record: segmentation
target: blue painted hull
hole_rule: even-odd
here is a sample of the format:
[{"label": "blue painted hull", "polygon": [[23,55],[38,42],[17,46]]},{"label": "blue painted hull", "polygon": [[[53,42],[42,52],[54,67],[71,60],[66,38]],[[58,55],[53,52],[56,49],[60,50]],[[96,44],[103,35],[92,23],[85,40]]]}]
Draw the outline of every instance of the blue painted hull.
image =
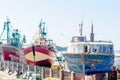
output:
[{"label": "blue painted hull", "polygon": [[113,69],[114,59],[114,55],[106,55],[92,54],[83,54],[85,55],[79,54],[63,54],[63,56],[65,59],[67,64],[70,71],[72,71],[80,73],[91,74],[103,72],[108,72],[112,70]]}]

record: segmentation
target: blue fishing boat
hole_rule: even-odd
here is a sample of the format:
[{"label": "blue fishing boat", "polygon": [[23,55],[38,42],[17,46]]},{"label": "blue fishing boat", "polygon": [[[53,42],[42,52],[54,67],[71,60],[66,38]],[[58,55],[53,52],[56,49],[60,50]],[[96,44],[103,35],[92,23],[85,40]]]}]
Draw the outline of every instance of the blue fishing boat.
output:
[{"label": "blue fishing boat", "polygon": [[79,73],[83,73],[88,74],[86,75],[93,74],[103,72],[107,72],[112,71],[114,62],[114,52],[113,43],[110,41],[104,41],[98,40],[100,41],[94,41],[93,24],[91,25],[91,29],[90,40],[87,40],[85,35],[84,37],[82,34],[82,27],[83,27],[82,23],[78,26],[80,26],[80,36],[74,36],[72,37],[72,41],[68,44],[67,51],[63,56],[65,59],[67,65],[67,69],[70,71],[76,72]]}]

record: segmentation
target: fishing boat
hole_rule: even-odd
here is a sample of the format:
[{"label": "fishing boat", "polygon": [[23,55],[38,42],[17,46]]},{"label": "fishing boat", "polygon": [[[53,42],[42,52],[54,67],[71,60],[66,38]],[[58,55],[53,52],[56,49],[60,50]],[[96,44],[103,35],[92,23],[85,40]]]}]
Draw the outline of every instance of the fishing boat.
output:
[{"label": "fishing boat", "polygon": [[25,62],[24,55],[22,48],[22,45],[25,41],[25,36],[19,33],[21,32],[17,29],[12,29],[11,22],[7,17],[7,19],[4,23],[4,26],[2,32],[0,36],[0,60],[10,61],[22,63]]},{"label": "fishing boat", "polygon": [[93,25],[92,23],[91,28],[90,40],[87,40],[85,35],[84,37],[82,34],[82,30],[83,24],[81,24],[83,23],[79,24],[80,30],[79,28],[80,34],[80,36],[74,36],[73,35],[72,40],[68,45],[67,50],[65,54],[63,54],[63,56],[65,59],[67,66],[66,65],[67,70],[79,73],[83,73],[88,74],[86,75],[93,74],[103,72],[107,72],[112,71],[114,62],[114,52],[113,43],[110,41],[101,41],[103,40],[96,41],[94,40]]},{"label": "fishing boat", "polygon": [[46,34],[47,36],[47,32],[44,30],[46,30],[45,27],[45,22],[42,21],[42,18],[39,25],[39,29],[37,30],[39,30],[35,36],[33,37],[36,37],[32,40],[34,40],[32,44],[29,46],[25,48],[24,49],[24,54],[27,61],[27,64],[35,66],[34,65],[40,66],[51,67],[52,63],[53,63],[52,54],[53,54],[55,45],[54,46],[53,40],[49,39],[47,39]]}]

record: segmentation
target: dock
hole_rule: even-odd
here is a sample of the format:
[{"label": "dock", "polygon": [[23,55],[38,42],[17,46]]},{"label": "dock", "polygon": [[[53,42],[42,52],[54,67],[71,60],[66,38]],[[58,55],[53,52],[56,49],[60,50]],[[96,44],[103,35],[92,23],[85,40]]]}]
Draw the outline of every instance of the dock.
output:
[{"label": "dock", "polygon": [[[16,63],[17,62],[4,61],[0,61],[0,80],[115,80],[116,77],[116,80],[120,80],[119,77],[120,79],[120,73],[119,75],[120,70],[111,72],[109,73],[101,73],[90,75],[86,75],[82,73],[77,73],[66,71],[65,71],[62,69],[54,69],[46,67],[35,66],[31,66],[26,64]],[[115,74],[116,73],[118,74]]]},{"label": "dock", "polygon": [[0,72],[0,80],[27,80],[25,79],[16,78],[16,76],[14,74],[10,75],[5,72],[1,71]]}]

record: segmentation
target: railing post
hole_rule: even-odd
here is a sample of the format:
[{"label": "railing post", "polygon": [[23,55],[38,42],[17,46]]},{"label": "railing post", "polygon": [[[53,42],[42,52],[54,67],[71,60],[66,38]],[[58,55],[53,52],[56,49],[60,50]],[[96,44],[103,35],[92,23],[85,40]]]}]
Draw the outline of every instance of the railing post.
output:
[{"label": "railing post", "polygon": [[30,66],[28,64],[28,70],[26,71],[30,71]]},{"label": "railing post", "polygon": [[24,64],[22,64],[22,72],[24,72]]},{"label": "railing post", "polygon": [[1,70],[4,70],[4,65],[2,61],[1,60],[1,64],[0,67],[1,65]]},{"label": "railing post", "polygon": [[10,61],[8,61],[8,67],[10,70]]},{"label": "railing post", "polygon": [[0,60],[0,67],[2,67],[2,62]]},{"label": "railing post", "polygon": [[14,62],[12,62],[12,73],[14,70]]},{"label": "railing post", "polygon": [[34,66],[34,73],[36,74],[37,73],[37,69],[36,68],[38,67]]},{"label": "railing post", "polygon": [[41,76],[42,80],[45,78],[45,71],[43,66],[42,68],[42,78]]},{"label": "railing post", "polygon": [[2,61],[0,61],[0,70],[2,70]]},{"label": "railing post", "polygon": [[75,80],[75,74],[72,70],[71,75],[71,80]]},{"label": "railing post", "polygon": [[60,77],[60,80],[64,80],[64,76],[62,68],[59,73]]},{"label": "railing post", "polygon": [[50,70],[50,77],[53,77],[53,71],[50,67],[49,72]]},{"label": "railing post", "polygon": [[19,63],[17,63],[17,71],[19,67]]},{"label": "railing post", "polygon": [[5,61],[2,62],[4,63],[3,70],[7,69],[5,68],[6,66],[4,65],[6,65]]},{"label": "railing post", "polygon": [[105,73],[105,78],[108,79],[108,73]]}]

